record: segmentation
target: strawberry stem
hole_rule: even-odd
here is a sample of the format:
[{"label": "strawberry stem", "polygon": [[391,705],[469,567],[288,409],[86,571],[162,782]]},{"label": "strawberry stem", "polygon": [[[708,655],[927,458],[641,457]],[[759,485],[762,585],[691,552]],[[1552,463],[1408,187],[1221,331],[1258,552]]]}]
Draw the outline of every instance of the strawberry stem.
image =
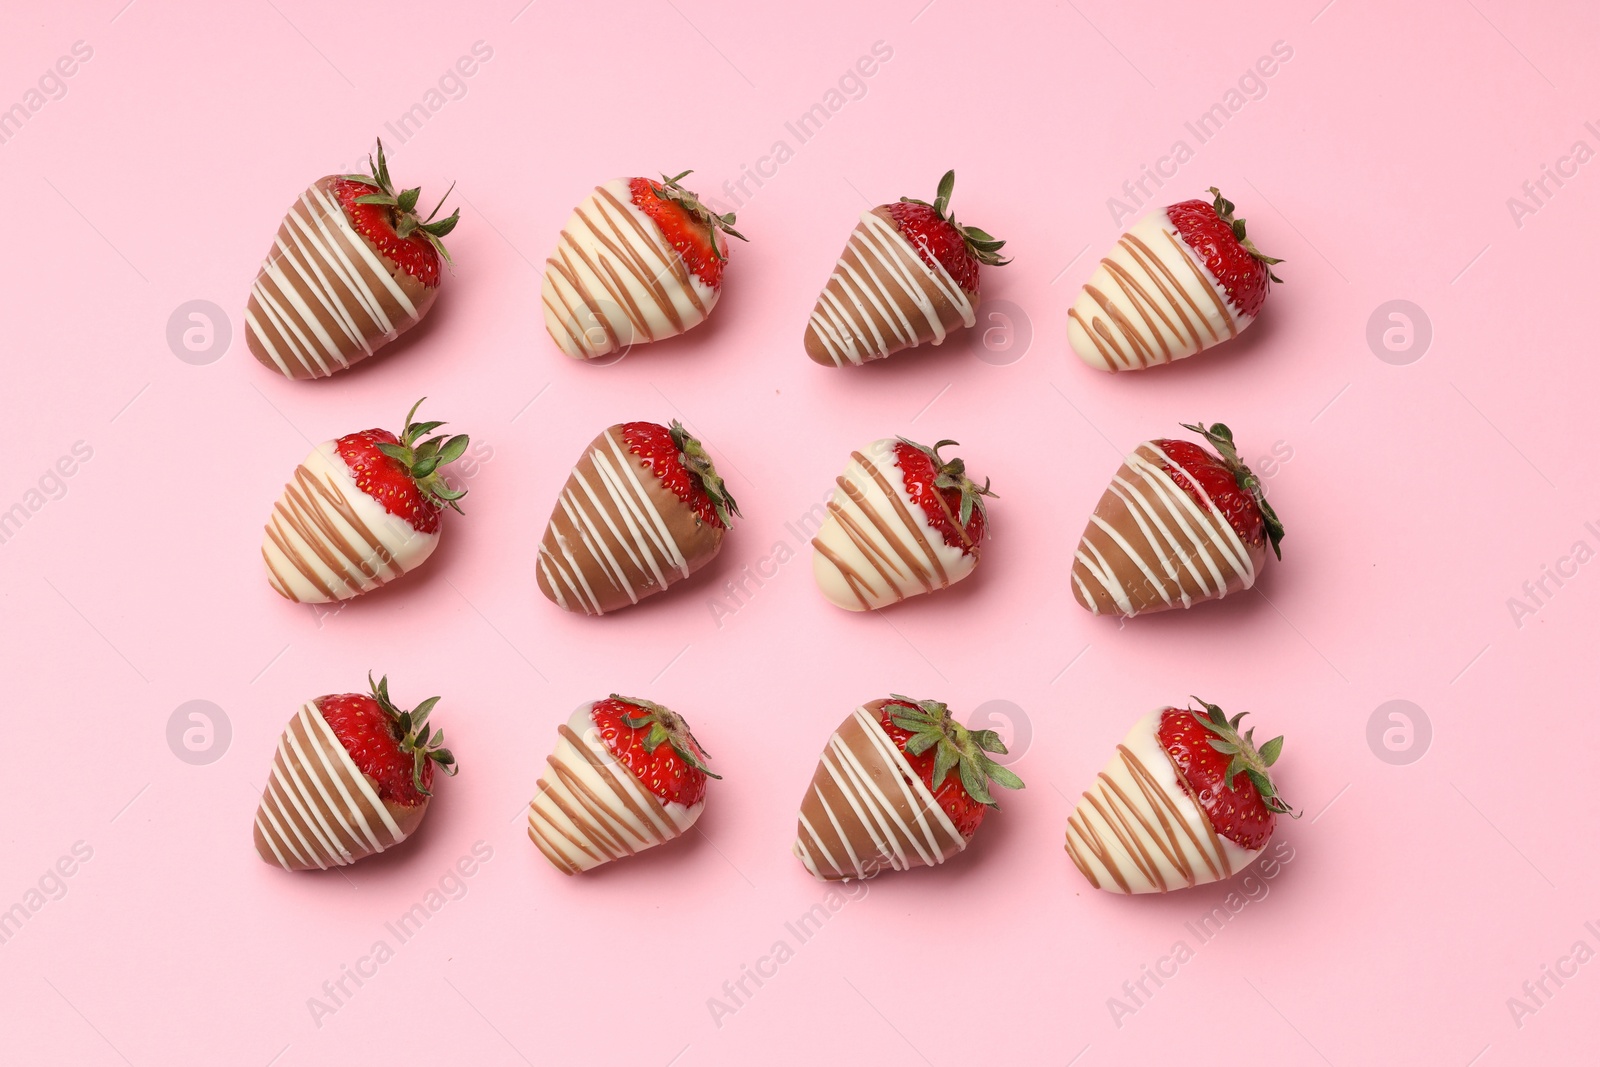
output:
[{"label": "strawberry stem", "polygon": [[680,180],[694,171],[687,170],[674,176],[661,175],[662,181],[659,185],[651,183],[652,192],[659,199],[675,202],[682,206],[689,215],[712,230],[710,243],[713,252],[719,261],[726,262],[727,258],[715,238],[715,232],[719,230],[731,237],[748,242],[748,238],[733,228],[736,221],[736,214],[732,212],[722,215],[714,213],[702,203],[696,195],[679,184]]},{"label": "strawberry stem", "polygon": [[1284,527],[1267,500],[1263,483],[1240,458],[1230,428],[1218,422],[1209,426],[1201,422],[1196,424],[1179,424],[1185,429],[1201,435],[1216,449],[1223,462],[1234,476],[1238,486],[1252,497],[1262,515],[1265,529],[1276,558],[1281,559],[1280,544],[1285,535]]},{"label": "strawberry stem", "polygon": [[944,174],[937,187],[935,201],[930,205],[925,201],[902,197],[901,202],[931,206],[940,218],[949,223],[961,237],[968,251],[980,264],[996,266],[1010,263],[1011,259],[1000,255],[1000,250],[1007,242],[993,237],[985,231],[976,227],[960,225],[949,211],[955,178],[953,169]]},{"label": "strawberry stem", "polygon": [[377,449],[401,465],[423,494],[439,507],[447,506],[459,513],[464,513],[458,502],[468,490],[451,488],[443,476],[442,468],[461,457],[470,443],[468,435],[440,435],[430,438],[423,438],[446,423],[439,421],[417,422],[413,420],[425,397],[418,400],[407,414],[399,444],[379,444]]},{"label": "strawberry stem", "polygon": [[1188,709],[1204,727],[1216,736],[1207,740],[1213,749],[1231,758],[1223,776],[1223,787],[1230,789],[1239,774],[1245,774],[1260,795],[1270,811],[1299,819],[1300,813],[1291,809],[1278,795],[1268,772],[1281,753],[1283,736],[1273,738],[1257,748],[1253,741],[1253,729],[1240,734],[1238,727],[1247,713],[1241,713],[1229,719],[1220,707],[1193,696],[1193,700],[1201,704],[1205,712]]},{"label": "strawberry stem", "polygon": [[376,162],[369,156],[370,174],[344,174],[343,179],[375,188],[378,192],[357,197],[355,203],[390,207],[390,221],[397,235],[403,239],[420,232],[448,263],[451,258],[441,239],[451,233],[459,220],[459,208],[446,218],[433,221],[454,187],[454,182],[426,219],[418,218],[416,206],[420,198],[420,187],[404,190],[396,194],[390,178],[381,138],[377,142]]},{"label": "strawberry stem", "polygon": [[1282,280],[1270,270],[1271,266],[1282,262],[1285,260],[1268,256],[1260,251],[1246,235],[1245,219],[1234,217],[1235,205],[1220,194],[1218,187],[1211,187],[1207,190],[1213,195],[1213,206],[1222,222],[1228,225],[1241,246],[1254,258],[1268,267],[1267,274],[1271,282],[1282,284]]},{"label": "strawberry stem", "polygon": [[1012,790],[1026,787],[1017,775],[989,758],[988,753],[1005,754],[1008,750],[994,730],[970,730],[953,719],[946,704],[932,700],[918,700],[892,693],[890,698],[895,704],[890,721],[911,735],[905,743],[905,750],[912,755],[921,755],[931,748],[935,750],[931,788],[937,792],[952,769],[956,769],[963,788],[975,802],[999,809],[989,789],[990,782]]},{"label": "strawberry stem", "polygon": [[740,514],[738,506],[722,479],[717,473],[711,459],[698,439],[689,434],[679,421],[673,419],[669,428],[671,439],[679,451],[679,460],[690,474],[699,481],[724,527],[731,528],[732,517]]},{"label": "strawberry stem", "polygon": [[643,743],[646,754],[653,754],[663,743],[668,744],[684,763],[711,778],[721,780],[721,776],[709,770],[700,757],[709,755],[693,736],[685,719],[668,708],[650,701],[626,697],[613,693],[609,699],[629,705],[642,712],[636,716],[620,716],[621,721],[631,729],[637,730],[648,727]]},{"label": "strawberry stem", "polygon": [[946,462],[938,455],[942,448],[948,446],[958,446],[959,442],[949,439],[938,441],[932,448],[899,436],[900,442],[925,454],[932,462],[935,472],[934,486],[941,489],[957,489],[960,493],[959,524],[964,530],[975,508],[987,523],[988,519],[985,498],[999,499],[997,495],[991,491],[989,479],[980,487],[966,475],[964,461],[958,457]]},{"label": "strawberry stem", "polygon": [[445,774],[453,776],[458,772],[458,765],[452,751],[443,747],[444,735],[443,730],[432,730],[427,724],[428,717],[441,698],[434,695],[407,712],[398,709],[389,695],[386,675],[374,682],[369,670],[369,684],[374,700],[391,723],[402,752],[413,755],[413,785],[423,796],[431,796],[431,792],[423,785],[423,771],[430,761],[436,763]]}]

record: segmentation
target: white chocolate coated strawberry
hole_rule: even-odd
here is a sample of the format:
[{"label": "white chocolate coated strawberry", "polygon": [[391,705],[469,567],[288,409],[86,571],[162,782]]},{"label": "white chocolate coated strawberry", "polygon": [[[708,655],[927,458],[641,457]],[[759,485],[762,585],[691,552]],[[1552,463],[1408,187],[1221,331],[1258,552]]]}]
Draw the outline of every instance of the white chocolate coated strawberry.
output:
[{"label": "white chocolate coated strawberry", "polygon": [[[628,178],[604,182],[574,210],[563,228],[556,249],[547,260],[541,294],[545,324],[551,337],[568,357],[593,360],[640,343],[676,336],[702,323],[715,305],[721,292],[687,269],[682,256],[668,242],[655,221],[633,204]],[[726,249],[721,233],[715,234],[719,248]]]},{"label": "white chocolate coated strawberry", "polygon": [[1074,352],[1086,363],[1102,371],[1136,370],[1185,358],[1237,335],[1254,321],[1254,317],[1240,313],[1193,249],[1186,243],[1163,208],[1144,216],[1122,237],[1083,288],[1069,314],[1067,337]]},{"label": "white chocolate coated strawberry", "polygon": [[422,533],[359,488],[348,465],[338,452],[336,440],[319,444],[298,468],[276,504],[266,527],[262,550],[272,588],[287,599],[304,603],[323,603],[348,599],[382,586],[422,564],[438,546],[439,531]]},{"label": "white chocolate coated strawberry", "polygon": [[1243,869],[1258,855],[1217,833],[1157,736],[1163,710],[1159,709],[1137,721],[1069,819],[1065,850],[1094,887],[1123,894],[1158,893],[1222,880]]},{"label": "white chocolate coated strawberry", "polygon": [[941,589],[967,577],[976,566],[978,555],[950,545],[906,490],[903,474],[896,461],[896,440],[884,437],[853,453],[829,504],[827,516],[814,541],[813,573],[819,589],[832,604],[848,610],[875,610],[912,596]]},{"label": "white chocolate coated strawberry", "polygon": [[704,809],[704,798],[691,805],[663,801],[649,790],[607,747],[593,721],[593,702],[579,707],[559,729],[557,744],[538,783],[538,790],[529,807],[528,835],[546,858],[564,874],[576,874],[679,837],[693,826]]}]

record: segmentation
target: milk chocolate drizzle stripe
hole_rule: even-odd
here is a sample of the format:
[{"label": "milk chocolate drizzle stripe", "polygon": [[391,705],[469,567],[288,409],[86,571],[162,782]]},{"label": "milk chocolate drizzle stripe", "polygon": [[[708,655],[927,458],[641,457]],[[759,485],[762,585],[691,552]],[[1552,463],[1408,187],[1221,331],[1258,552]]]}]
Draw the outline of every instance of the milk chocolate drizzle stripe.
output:
[{"label": "milk chocolate drizzle stripe", "polygon": [[[896,594],[891,602],[904,599],[906,592],[899,578],[913,578],[926,592],[952,584],[945,568],[929,538],[931,526],[914,515],[883,471],[860,451],[853,451],[850,458],[870,476],[881,496],[891,504],[893,515],[887,515],[846,475],[839,476],[835,482],[858,511],[865,524],[831,499],[827,509],[851,542],[871,564],[884,585],[883,592]],[[813,547],[837,569],[865,609],[872,606],[866,594],[876,592],[870,575],[862,575],[819,537],[812,540]]]},{"label": "milk chocolate drizzle stripe", "polygon": [[[1084,288],[1105,315],[1086,322],[1074,307],[1069,313],[1095,344],[1102,357],[1116,369],[1141,368],[1170,361],[1175,357],[1166,335],[1187,340],[1193,352],[1224,339],[1179,278],[1142,239],[1130,232],[1123,235],[1112,255],[1100,261],[1161,349],[1158,355],[1115,299],[1091,284]],[[1226,325],[1229,339],[1238,334],[1235,316],[1191,250],[1174,232],[1163,227],[1160,232],[1208,295],[1218,316]],[[1126,265],[1115,257],[1119,251],[1128,259]],[[1151,318],[1152,313],[1160,319],[1165,331]],[[1210,340],[1200,335],[1203,327]]]},{"label": "milk chocolate drizzle stripe", "polygon": [[[679,836],[686,827],[678,826],[661,800],[642,786],[628,769],[608,754],[601,754],[566,723],[559,726],[560,745],[547,761],[553,775],[539,779],[539,790],[529,808],[529,836],[548,859],[564,873],[572,874],[607,861],[618,859]],[[586,768],[599,777],[606,792],[599,793],[583,778]],[[552,817],[545,807],[553,808],[571,823],[568,828]],[[570,857],[575,851],[593,862],[582,864]]]},{"label": "milk chocolate drizzle stripe", "polygon": [[1173,797],[1161,785],[1153,773],[1128,747],[1119,744],[1117,753],[1138,788],[1138,798],[1129,795],[1111,776],[1102,771],[1092,789],[1084,793],[1084,799],[1135,870],[1126,872],[1118,861],[1117,849],[1109,843],[1081,804],[1069,820],[1066,848],[1074,862],[1095,888],[1103,888],[1090,861],[1091,856],[1111,877],[1121,892],[1131,893],[1130,876],[1135,873],[1163,893],[1171,888],[1159,859],[1178,871],[1185,886],[1194,886],[1199,879],[1191,854],[1205,864],[1212,882],[1230,876],[1234,870],[1213,826],[1175,765],[1168,758],[1169,768],[1183,788],[1206,833],[1204,841],[1197,835]]},{"label": "milk chocolate drizzle stripe", "polygon": [[[1136,541],[1127,538],[1096,512],[1075,556],[1074,576],[1093,611],[1095,602],[1085,578],[1104,590],[1125,614],[1135,613],[1133,575],[1120,577],[1101,546],[1095,543],[1096,534],[1118,547],[1138,571],[1140,587],[1153,589],[1168,607],[1181,602],[1186,608],[1193,601],[1179,574],[1179,564],[1205,598],[1225,596],[1230,579],[1238,578],[1246,590],[1254,585],[1256,569],[1247,547],[1208,494],[1152,442],[1145,442],[1129,457],[1108,490],[1125,504],[1141,535]],[[1203,506],[1163,468],[1171,468],[1200,495]]]},{"label": "milk chocolate drizzle stripe", "polygon": [[[246,323],[280,371],[291,378],[298,370],[311,377],[323,377],[349,365],[356,351],[370,355],[375,345],[393,338],[398,332],[384,306],[385,295],[401,314],[417,319],[416,306],[395,281],[377,253],[350,226],[341,207],[326,191],[314,184],[292,206],[277,234],[274,255],[267,260],[251,291],[257,308],[246,310]],[[328,331],[313,305],[313,301],[344,337],[342,341]],[[254,311],[268,320],[269,332]],[[358,310],[366,320],[365,325],[355,319]]]},{"label": "milk chocolate drizzle stripe", "polygon": [[[631,327],[631,340],[658,340],[648,316],[635,299],[619,268],[650,294],[661,316],[671,325],[671,331],[658,336],[672,336],[703,320],[709,312],[696,290],[682,256],[670,246],[652,221],[604,186],[598,186],[589,200],[574,211],[583,228],[577,235],[563,228],[556,253],[547,259],[547,271],[554,271],[605,329],[608,352],[619,345],[618,326],[603,312],[606,302],[623,312]],[[550,286],[562,303],[558,309],[545,297],[545,305],[562,324],[575,348],[581,352],[597,348],[583,336],[587,321],[581,320],[558,286]],[[695,310],[695,322],[687,323],[661,279],[670,274]],[[597,294],[585,281],[578,264],[588,268],[605,291]],[[596,247],[592,250],[584,248],[584,237],[592,237]]]},{"label": "milk chocolate drizzle stripe", "polygon": [[[891,222],[873,211],[862,214],[809,321],[836,366],[886,357],[898,349],[917,345],[924,337],[939,345],[947,334],[933,296],[941,295],[957,309],[965,326],[971,327],[976,320],[969,297],[939,263],[927,264]],[[894,336],[892,342],[877,326],[880,319]],[[912,316],[915,312],[926,325],[926,334]]]},{"label": "milk chocolate drizzle stripe", "polygon": [[343,866],[399,843],[405,836],[366,777],[360,772],[314,703],[304,704],[282,735],[255,822],[277,861],[286,868]]},{"label": "milk chocolate drizzle stripe", "polygon": [[[391,550],[357,514],[333,476],[320,477],[302,464],[276,505],[266,533],[294,570],[326,597],[342,600],[375,588],[405,574]],[[297,600],[287,582],[264,551],[272,587],[288,599]],[[355,532],[364,545],[353,544],[340,527],[340,519]],[[314,560],[337,576],[331,584]]]},{"label": "milk chocolate drizzle stripe", "polygon": [[[576,540],[599,567],[601,576],[636,604],[640,593],[655,585],[663,588],[670,583],[669,568],[686,578],[690,573],[687,560],[643,482],[637,465],[608,429],[601,447],[592,447],[588,455],[600,484],[598,490],[577,468],[558,499],[558,508],[539,550],[540,564],[560,606],[566,607],[568,594],[589,614],[602,614],[601,603],[571,545]],[[614,544],[644,582],[636,583],[613,549]],[[561,552],[560,559],[548,548],[552,539]]]},{"label": "milk chocolate drizzle stripe", "polygon": [[[913,851],[925,866],[942,863],[950,846],[961,852],[967,845],[949,818],[874,717],[860,706],[853,717],[868,745],[864,752],[851,747],[838,730],[831,736],[823,754],[818,774],[825,770],[865,838],[851,835],[852,820],[834,812],[818,783],[812,785],[834,832],[849,854],[850,867],[840,866],[810,821],[803,816],[796,851],[809,871],[819,874],[814,850],[826,859],[833,874],[863,878],[877,872],[879,861],[887,860],[892,869],[909,869]],[[886,763],[903,806],[910,810],[909,824],[869,768],[871,763]],[[870,846],[872,855],[863,856],[857,846]]]}]

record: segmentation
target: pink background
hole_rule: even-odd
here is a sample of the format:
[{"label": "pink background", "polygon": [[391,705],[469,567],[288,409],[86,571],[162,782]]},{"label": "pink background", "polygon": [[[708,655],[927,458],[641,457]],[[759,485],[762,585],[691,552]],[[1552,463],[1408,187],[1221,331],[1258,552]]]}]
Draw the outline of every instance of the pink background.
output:
[{"label": "pink background", "polygon": [[[772,8],[723,0],[645,0],[617,13],[547,0],[476,5],[154,2],[109,0],[14,13],[0,42],[0,106],[18,99],[80,39],[94,54],[0,151],[10,254],[4,258],[8,447],[0,509],[21,501],[79,440],[94,454],[0,549],[10,762],[0,909],[44,884],[56,893],[0,947],[9,1058],[87,1064],[396,1062],[710,1064],[751,1062],[1120,1063],[1186,1048],[1189,1063],[1231,1063],[1241,1042],[1282,1064],[1573,1062],[1590,1057],[1600,964],[1590,963],[1519,1020],[1506,1003],[1600,921],[1593,752],[1600,730],[1578,692],[1592,680],[1600,563],[1582,567],[1519,627],[1506,603],[1600,526],[1591,457],[1567,436],[1592,407],[1597,164],[1592,162],[1518,225],[1505,201],[1592,133],[1598,15],[1583,3],[1222,4],[834,2]],[[1068,811],[1136,716],[1196,692],[1287,736],[1280,785],[1306,816],[1279,831],[1294,856],[1210,942],[1186,927],[1226,898],[1221,887],[1133,901],[1091,891],[1061,851]],[[991,699],[1014,702],[1032,739],[1013,766],[1027,781],[957,863],[874,881],[801,946],[783,926],[826,898],[788,852],[798,800],[826,735],[856,703],[892,690],[945,699],[964,715]],[[352,165],[381,132],[398,177],[432,197],[459,179],[455,276],[415,343],[329,382],[290,383],[254,363],[240,335],[246,291],[285,206],[314,177]],[[1163,204],[1222,185],[1287,279],[1245,340],[1173,368],[1118,379],[1088,371],[1065,348],[1066,308],[1118,230],[1106,205],[1281,40],[1294,54],[1155,197]],[[1124,450],[1199,417],[1230,422],[1250,458],[1292,452],[1267,483],[1289,534],[1258,595],[1119,627],[1072,604],[1065,574],[1081,527]],[[599,179],[691,167],[708,197],[785,139],[795,153],[743,203],[724,299],[705,328],[600,368],[561,358],[539,321],[539,268],[569,210]],[[493,449],[427,571],[324,619],[269,592],[256,548],[270,503],[311,442],[396,420],[423,393],[430,413]],[[678,417],[707,440],[747,515],[712,571],[642,608],[601,620],[564,617],[534,590],[534,543],[577,450],[611,421]],[[249,825],[278,731],[301,700],[358,687],[371,667],[409,701],[433,694],[463,766],[408,847],[340,874],[289,876],[254,856]],[[719,620],[723,584],[797,539],[784,528],[822,498],[850,448],[890,433],[950,438],[1000,493],[984,567],[957,590],[869,618],[834,611],[815,593],[803,552]],[[958,216],[1009,239],[1015,265],[985,272],[985,295],[1031,325],[1031,345],[988,354],[976,335],[858,372],[826,372],[801,353],[804,321],[857,212],[900,195],[926,196],[954,165]],[[690,839],[585,878],[561,878],[529,846],[520,815],[560,721],[579,703],[614,690],[654,697],[688,714],[725,776]],[[319,1027],[307,1006],[481,840],[493,857]],[[164,337],[175,307],[212,300],[232,316],[233,347],[210,366],[180,362]],[[1368,316],[1393,298],[1424,308],[1435,336],[1420,361],[1391,366],[1368,348]],[[1433,724],[1425,757],[1393,766],[1368,748],[1368,717],[1389,699],[1414,701]],[[168,749],[167,719],[193,698],[224,708],[233,738],[216,762],[191,766]],[[894,53],[808,144],[785,130],[880,40]],[[406,144],[385,130],[480,40],[494,53]],[[783,938],[797,951],[719,1027],[707,1003]],[[1183,940],[1193,955],[1137,1005],[1122,990]],[[45,875],[77,843],[93,857],[60,884]]]}]

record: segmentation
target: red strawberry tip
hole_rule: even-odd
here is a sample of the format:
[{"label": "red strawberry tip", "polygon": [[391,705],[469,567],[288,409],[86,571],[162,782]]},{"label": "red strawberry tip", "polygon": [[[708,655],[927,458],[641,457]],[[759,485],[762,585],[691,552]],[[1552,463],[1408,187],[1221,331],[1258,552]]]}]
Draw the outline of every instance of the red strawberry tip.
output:
[{"label": "red strawberry tip", "polygon": [[696,194],[680,185],[680,180],[694,172],[688,169],[674,176],[661,175],[661,183],[650,183],[653,195],[658,199],[675,202],[697,221],[710,227],[712,232],[709,243],[718,261],[726,262],[727,258],[715,238],[715,233],[719,230],[728,236],[748,242],[748,238],[733,228],[736,222],[736,213],[730,212],[719,216],[703,204]]},{"label": "red strawberry tip", "polygon": [[388,170],[380,137],[377,143],[376,162],[369,156],[370,174],[351,174],[341,176],[346,180],[373,188],[378,191],[355,198],[354,203],[385,206],[391,209],[391,223],[397,236],[404,239],[420,232],[447,263],[452,260],[442,241],[455,227],[459,220],[459,208],[446,218],[434,220],[454,186],[454,182],[426,218],[420,217],[416,210],[420,194],[420,187],[395,192]]},{"label": "red strawberry tip", "polygon": [[1217,187],[1211,187],[1207,190],[1213,195],[1213,206],[1222,222],[1230,228],[1241,247],[1255,259],[1267,267],[1267,276],[1274,283],[1283,284],[1282,279],[1278,278],[1270,269],[1271,265],[1279,264],[1285,260],[1268,256],[1260,251],[1246,235],[1245,219],[1234,217],[1235,205],[1221,194]]},{"label": "red strawberry tip", "polygon": [[956,769],[963,788],[974,801],[999,810],[989,788],[990,783],[1011,789],[1026,788],[1021,779],[1008,769],[989,758],[989,753],[1006,754],[1007,748],[994,730],[970,730],[955,720],[944,703],[934,700],[917,700],[897,694],[890,694],[896,708],[890,712],[892,723],[911,735],[904,744],[909,755],[920,756],[933,747],[935,751],[931,789],[936,792],[952,769]]},{"label": "red strawberry tip", "polygon": [[377,449],[401,465],[423,494],[438,506],[449,506],[458,513],[464,513],[458,502],[467,493],[465,489],[452,489],[443,478],[442,467],[461,457],[471,441],[467,435],[439,435],[424,440],[424,436],[446,424],[441,421],[414,422],[413,418],[426,396],[416,402],[406,417],[399,444],[380,443]]},{"label": "red strawberry tip", "polygon": [[679,453],[678,460],[690,474],[699,481],[724,527],[731,528],[732,517],[740,514],[738,506],[722,478],[718,474],[710,457],[698,439],[689,434],[679,421],[673,420],[669,427],[670,436]]},{"label": "red strawberry tip", "polygon": [[1010,257],[1002,257],[999,250],[1007,243],[994,237],[978,227],[960,225],[954,218],[949,209],[955,178],[953,168],[943,176],[938,185],[934,202],[930,205],[925,201],[904,197],[899,202],[932,207],[938,217],[948,223],[960,236],[967,250],[979,264],[994,266],[1005,265],[1011,262]]},{"label": "red strawberry tip", "polygon": [[701,758],[710,756],[694,737],[686,721],[682,716],[663,706],[647,700],[627,697],[612,693],[610,699],[638,708],[641,714],[634,716],[620,715],[621,722],[633,730],[649,727],[642,742],[646,755],[653,755],[663,743],[668,744],[676,755],[688,766],[713,779],[721,780],[721,776],[709,770]]},{"label": "red strawberry tip", "polygon": [[986,525],[988,521],[987,510],[984,498],[998,499],[998,495],[992,492],[988,478],[980,488],[965,472],[964,461],[958,457],[945,462],[939,454],[942,448],[948,446],[958,446],[959,442],[947,439],[939,441],[932,448],[899,436],[898,441],[921,452],[929,458],[933,465],[935,473],[934,486],[941,489],[954,489],[960,491],[959,526],[964,530],[970,521],[974,508],[981,515]]},{"label": "red strawberry tip", "polygon": [[374,699],[380,709],[393,725],[401,752],[413,755],[413,786],[424,796],[431,796],[431,792],[424,786],[423,772],[429,761],[435,762],[446,775],[454,776],[458,771],[458,765],[452,751],[443,747],[444,733],[442,729],[434,730],[427,724],[428,717],[441,698],[434,695],[407,712],[398,709],[389,696],[386,675],[374,682],[369,670],[369,685]]},{"label": "red strawberry tip", "polygon": [[1267,501],[1263,483],[1240,458],[1230,428],[1218,422],[1209,426],[1201,422],[1196,424],[1179,424],[1184,428],[1202,436],[1216,449],[1223,463],[1233,475],[1240,489],[1249,494],[1262,515],[1264,526],[1276,558],[1281,559],[1280,544],[1285,535],[1285,530],[1274,510]]},{"label": "red strawberry tip", "polygon": [[1269,811],[1299,819],[1301,813],[1292,809],[1278,794],[1268,771],[1281,754],[1283,736],[1276,737],[1257,747],[1253,740],[1253,728],[1240,734],[1239,725],[1247,713],[1241,713],[1229,719],[1220,707],[1192,696],[1206,711],[1188,709],[1198,722],[1215,736],[1207,739],[1210,746],[1218,752],[1231,757],[1223,776],[1222,785],[1229,790],[1241,772],[1249,779]]}]

